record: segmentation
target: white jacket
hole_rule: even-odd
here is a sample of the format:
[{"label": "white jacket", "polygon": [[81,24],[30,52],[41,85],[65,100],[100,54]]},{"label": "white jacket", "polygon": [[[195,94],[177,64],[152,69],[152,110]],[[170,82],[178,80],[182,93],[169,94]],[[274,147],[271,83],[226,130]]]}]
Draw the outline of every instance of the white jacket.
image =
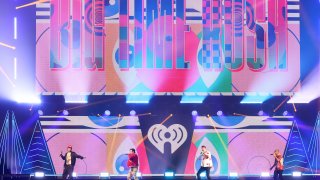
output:
[{"label": "white jacket", "polygon": [[213,165],[211,155],[212,154],[208,151],[206,151],[202,153],[202,157],[201,166],[204,167],[212,167]]}]

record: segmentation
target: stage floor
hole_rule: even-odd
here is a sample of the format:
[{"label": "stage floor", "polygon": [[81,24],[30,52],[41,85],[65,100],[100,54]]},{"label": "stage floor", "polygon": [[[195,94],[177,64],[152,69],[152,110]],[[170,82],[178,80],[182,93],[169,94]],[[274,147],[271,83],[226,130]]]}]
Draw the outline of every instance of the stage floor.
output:
[{"label": "stage floor", "polygon": [[[62,177],[60,176],[54,176],[36,177],[28,175],[2,175],[4,176],[0,176],[0,180],[7,180],[11,179],[16,180],[14,179],[21,180],[31,180],[29,179],[38,180],[40,179],[45,180],[49,180],[62,179]],[[272,180],[273,178],[274,177],[269,177],[249,176],[231,177],[223,176],[212,176],[211,179],[220,180],[228,180],[232,179],[251,180],[260,179],[267,180]],[[173,177],[155,176],[143,176],[145,177],[141,177],[138,179],[148,180],[152,180],[157,179],[155,180],[166,179],[187,180],[194,180],[197,178],[194,176],[177,176]],[[98,179],[109,179],[120,180],[124,180],[127,178],[124,176],[113,176],[105,178],[100,177],[96,175],[87,175],[83,176],[79,176],[73,178],[75,179],[80,180],[86,180],[93,179],[91,180]],[[320,179],[320,174],[318,175],[304,175],[300,177],[294,177],[287,175],[283,176],[285,180],[295,180],[300,179],[298,180]],[[203,178],[201,179],[205,179],[207,178]]]}]

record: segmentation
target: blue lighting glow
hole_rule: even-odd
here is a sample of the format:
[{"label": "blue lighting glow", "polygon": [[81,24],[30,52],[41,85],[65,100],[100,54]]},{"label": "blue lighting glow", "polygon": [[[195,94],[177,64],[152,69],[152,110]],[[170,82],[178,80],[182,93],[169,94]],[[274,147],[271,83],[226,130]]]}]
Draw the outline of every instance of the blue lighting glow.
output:
[{"label": "blue lighting glow", "polygon": [[196,104],[200,104],[204,102],[202,101],[207,97],[205,96],[182,96],[182,98],[180,102],[180,103],[185,104],[183,103],[188,103],[192,104],[192,103]]},{"label": "blue lighting glow", "polygon": [[174,177],[174,172],[170,171],[169,172],[165,172],[164,176],[165,174],[165,177]]},{"label": "blue lighting glow", "polygon": [[261,104],[270,98],[272,97],[269,95],[245,95],[243,99],[242,99],[240,103],[243,104]]},{"label": "blue lighting glow", "polygon": [[126,99],[126,103],[128,103],[129,105],[129,103],[148,104],[152,96],[150,95],[151,96],[147,95],[127,95]]},{"label": "blue lighting glow", "polygon": [[107,116],[110,116],[111,115],[111,111],[109,110],[107,110],[103,113]]}]

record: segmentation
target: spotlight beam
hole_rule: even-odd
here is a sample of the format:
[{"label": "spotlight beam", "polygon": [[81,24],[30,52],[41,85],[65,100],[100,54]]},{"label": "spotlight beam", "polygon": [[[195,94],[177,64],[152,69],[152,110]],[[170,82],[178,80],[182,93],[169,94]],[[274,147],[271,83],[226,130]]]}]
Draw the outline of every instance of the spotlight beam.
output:
[{"label": "spotlight beam", "polygon": [[219,140],[222,145],[222,147],[228,155],[229,158],[230,156],[231,163],[235,165],[237,169],[238,172],[240,168],[237,165],[234,160],[232,156],[229,152],[227,146],[224,142],[220,134],[216,128],[210,115],[207,115],[207,117],[209,120],[209,121],[218,137]]},{"label": "spotlight beam", "polygon": [[238,116],[248,116],[248,115],[237,113],[233,113],[233,115]]},{"label": "spotlight beam", "polygon": [[[113,134],[111,142],[111,149],[113,149],[115,141],[116,135],[117,137],[118,125],[121,118],[121,116],[119,113],[118,118],[117,125]],[[111,159],[111,152],[108,157],[108,159]]]},{"label": "spotlight beam", "polygon": [[19,6],[16,7],[16,10],[19,9],[30,6],[38,4],[45,2],[49,2],[51,0],[39,0],[26,4]]},{"label": "spotlight beam", "polygon": [[16,49],[16,47],[2,42],[0,42],[0,46],[6,47],[11,49],[14,50]]},{"label": "spotlight beam", "polygon": [[274,112],[275,112],[288,100],[289,96],[285,98],[273,111]]},{"label": "spotlight beam", "polygon": [[[294,112],[298,112],[297,111],[296,107],[293,101],[292,103],[294,110]],[[292,98],[292,96],[290,96],[290,101]]]},{"label": "spotlight beam", "polygon": [[0,72],[2,73],[12,86],[13,87],[15,87],[16,86],[12,80],[10,78],[7,73],[3,70],[1,66],[0,67]]}]

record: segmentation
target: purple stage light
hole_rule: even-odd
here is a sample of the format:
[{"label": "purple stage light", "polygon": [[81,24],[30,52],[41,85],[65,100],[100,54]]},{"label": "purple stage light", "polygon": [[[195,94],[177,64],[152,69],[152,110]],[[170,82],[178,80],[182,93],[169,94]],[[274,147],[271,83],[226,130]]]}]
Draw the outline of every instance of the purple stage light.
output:
[{"label": "purple stage light", "polygon": [[284,111],[283,114],[283,116],[287,116],[288,115],[288,111]]},{"label": "purple stage light", "polygon": [[107,116],[110,116],[111,114],[110,110],[107,110],[103,113]]},{"label": "purple stage light", "polygon": [[135,116],[136,115],[136,111],[132,110],[131,109],[130,114],[131,116]]},{"label": "purple stage light", "polygon": [[223,114],[224,113],[220,110],[219,111],[218,110],[216,114],[218,115],[216,116],[222,116]]},{"label": "purple stage light", "polygon": [[199,113],[195,110],[192,111],[192,116],[197,116],[198,114]]},{"label": "purple stage light", "polygon": [[261,109],[258,113],[259,116],[263,116],[264,115],[264,111],[262,110]]},{"label": "purple stage light", "polygon": [[42,110],[38,110],[38,114],[39,116],[43,116],[43,114],[44,114]]},{"label": "purple stage light", "polygon": [[63,110],[63,114],[64,116],[68,116],[69,114],[70,113],[66,110]]}]

